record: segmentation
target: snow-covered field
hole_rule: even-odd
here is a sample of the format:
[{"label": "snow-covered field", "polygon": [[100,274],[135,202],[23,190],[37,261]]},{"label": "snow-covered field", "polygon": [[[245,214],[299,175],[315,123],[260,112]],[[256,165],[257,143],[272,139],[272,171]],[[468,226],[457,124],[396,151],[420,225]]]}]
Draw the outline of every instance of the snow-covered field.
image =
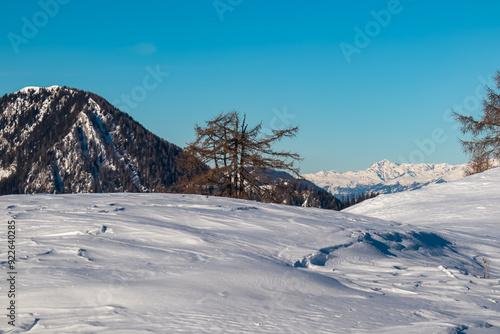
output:
[{"label": "snow-covered field", "polygon": [[[159,194],[26,195],[0,197],[0,224],[5,232],[8,220],[15,219],[17,228],[16,327],[9,326],[5,315],[0,322],[0,330],[7,333],[317,333],[500,333],[500,168],[458,181],[411,192],[380,196],[344,212],[339,212],[191,195]],[[0,308],[7,314],[7,234],[1,234]],[[474,277],[483,274],[481,266],[483,256],[491,261],[490,279]],[[386,219],[357,215],[351,211]]]}]

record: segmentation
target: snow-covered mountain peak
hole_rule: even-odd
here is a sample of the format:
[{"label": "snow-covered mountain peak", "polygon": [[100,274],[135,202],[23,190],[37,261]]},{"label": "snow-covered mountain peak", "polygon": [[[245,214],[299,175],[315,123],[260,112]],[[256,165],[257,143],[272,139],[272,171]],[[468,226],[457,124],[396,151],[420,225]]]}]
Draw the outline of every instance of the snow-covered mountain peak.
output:
[{"label": "snow-covered mountain peak", "polygon": [[392,180],[399,177],[405,173],[404,169],[402,169],[400,164],[394,163],[386,159],[385,159],[377,163],[372,164],[367,171],[373,172],[379,178],[384,181]]},{"label": "snow-covered mountain peak", "polygon": [[0,194],[49,192],[64,193],[130,191],[163,191],[177,180],[176,162],[181,149],[165,141],[151,133],[126,114],[117,109],[99,95],[73,88],[51,86],[46,88],[40,87],[26,87],[16,93],[8,94],[0,98],[0,171]]},{"label": "snow-covered mountain peak", "polygon": [[374,163],[369,167],[372,169],[378,169],[391,167],[398,166],[400,165],[395,163],[388,161],[390,160],[385,159],[378,162]]}]

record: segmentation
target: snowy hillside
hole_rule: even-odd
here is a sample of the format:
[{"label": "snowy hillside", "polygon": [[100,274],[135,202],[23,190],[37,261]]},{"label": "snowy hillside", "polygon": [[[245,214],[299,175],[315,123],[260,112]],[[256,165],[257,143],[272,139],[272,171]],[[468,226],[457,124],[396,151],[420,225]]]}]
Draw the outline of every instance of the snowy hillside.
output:
[{"label": "snowy hillside", "polygon": [[453,231],[460,231],[466,234],[473,229],[480,229],[494,238],[500,239],[500,167],[455,181],[444,184],[440,184],[416,191],[381,195],[344,210],[346,212],[366,215],[388,220],[392,220]]},{"label": "snowy hillside", "polygon": [[[9,326],[5,317],[0,323],[0,329],[7,333],[27,332],[32,333],[290,333],[498,333],[500,326],[500,240],[499,217],[500,169],[460,181],[405,194],[406,200],[398,200],[398,195],[388,195],[365,202],[383,213],[383,206],[391,207],[393,198],[405,215],[401,221],[414,216],[413,225],[341,212],[190,195],[152,194],[9,195],[0,197],[0,211],[4,232],[9,219],[15,219],[17,262],[16,329]],[[473,265],[478,268],[483,255],[492,261],[490,280],[473,277]],[[8,305],[6,280],[2,278],[0,305]],[[2,233],[1,259],[7,258],[6,236]],[[7,276],[7,262],[1,260],[2,276]],[[471,195],[460,195],[472,192],[478,202],[470,203]]]},{"label": "snowy hillside", "polygon": [[399,164],[391,162],[387,160],[383,160],[373,164],[367,169],[362,171],[341,173],[334,171],[323,171],[313,174],[305,174],[301,176],[320,187],[339,197],[352,194],[358,194],[369,191],[383,193],[390,193],[408,190],[418,189],[428,185],[460,179],[464,176],[464,172],[466,168],[466,164],[454,166],[445,163],[441,164]]}]

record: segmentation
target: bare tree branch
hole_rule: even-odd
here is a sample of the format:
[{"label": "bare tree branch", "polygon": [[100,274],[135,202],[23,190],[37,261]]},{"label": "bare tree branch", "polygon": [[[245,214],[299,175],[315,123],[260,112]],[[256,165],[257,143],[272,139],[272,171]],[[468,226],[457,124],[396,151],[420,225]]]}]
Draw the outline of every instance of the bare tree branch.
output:
[{"label": "bare tree branch", "polygon": [[491,163],[491,159],[496,158],[500,158],[500,70],[494,77],[496,84],[496,91],[490,87],[486,87],[487,93],[483,101],[483,113],[479,120],[472,116],[462,115],[453,111],[454,118],[462,125],[461,130],[463,134],[471,134],[472,140],[459,140],[464,150],[471,158],[467,174],[473,174],[484,171],[492,167]]},{"label": "bare tree branch", "polygon": [[284,138],[294,138],[298,131],[298,127],[281,130],[274,130],[271,135],[261,136],[262,122],[252,127],[248,125],[246,114],[242,116],[236,111],[227,113],[222,113],[207,122],[205,127],[195,126],[196,139],[186,147],[186,153],[209,167],[200,175],[190,180],[188,188],[193,191],[239,198],[256,198],[262,200],[276,199],[272,192],[272,181],[269,175],[269,170],[281,170],[291,172],[298,176],[299,169],[294,166],[295,162],[301,160],[299,154],[286,151],[276,151],[272,149],[273,144],[280,141]]}]

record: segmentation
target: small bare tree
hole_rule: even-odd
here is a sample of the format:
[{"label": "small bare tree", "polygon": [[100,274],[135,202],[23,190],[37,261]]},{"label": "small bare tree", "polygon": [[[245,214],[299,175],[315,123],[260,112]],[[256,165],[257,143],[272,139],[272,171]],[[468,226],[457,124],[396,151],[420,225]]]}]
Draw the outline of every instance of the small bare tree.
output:
[{"label": "small bare tree", "polygon": [[[261,135],[262,123],[252,127],[248,125],[245,113],[242,118],[237,111],[222,113],[207,122],[205,127],[195,125],[196,139],[188,145],[185,151],[188,163],[193,166],[197,164],[208,166],[204,171],[184,184],[184,191],[217,195],[230,197],[271,201],[274,196],[270,170],[286,170],[298,176],[299,169],[294,166],[294,162],[301,159],[298,154],[287,151],[276,151],[272,149],[273,144],[285,138],[295,137],[298,131],[298,127],[289,128],[282,130],[275,130],[269,135]],[[204,169],[198,165],[198,170]]]},{"label": "small bare tree", "polygon": [[488,86],[486,98],[483,101],[483,114],[479,120],[471,116],[462,115],[454,112],[455,119],[462,125],[461,129],[463,134],[469,133],[472,137],[472,140],[460,140],[465,152],[472,158],[467,173],[469,175],[484,171],[492,167],[491,162],[491,158],[500,158],[500,71],[493,77],[496,81],[496,91]]}]

